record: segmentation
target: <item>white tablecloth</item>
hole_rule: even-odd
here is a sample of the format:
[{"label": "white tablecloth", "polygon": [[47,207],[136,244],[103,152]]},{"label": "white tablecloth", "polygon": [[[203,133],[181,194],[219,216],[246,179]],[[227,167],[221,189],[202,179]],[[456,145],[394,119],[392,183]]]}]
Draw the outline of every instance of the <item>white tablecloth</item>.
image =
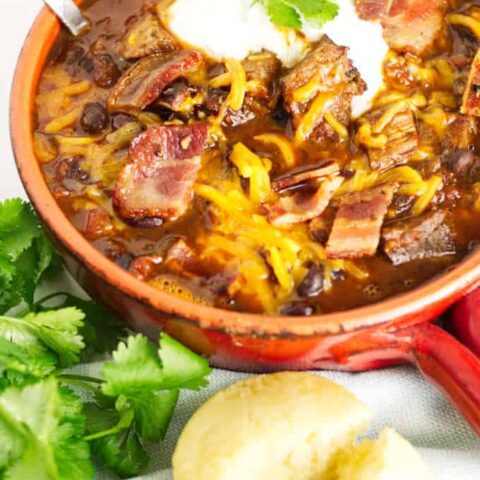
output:
[{"label": "white tablecloth", "polygon": [[[403,367],[384,371],[359,374],[351,374],[327,372],[326,376],[342,384],[372,407],[375,417],[371,432],[376,432],[384,426],[392,427],[409,439],[419,449],[439,480],[480,480],[480,441],[439,392],[429,385],[411,368]],[[0,0],[0,195],[0,199],[16,196],[25,196],[16,172],[10,147],[8,128],[8,106],[10,85],[16,59],[27,31],[41,4],[41,0]],[[169,467],[171,455],[175,445],[175,441],[187,420],[196,408],[214,392],[226,386],[245,375],[217,370],[212,377],[210,387],[200,393],[186,393],[182,396],[166,441],[162,444],[151,449],[154,460],[151,466],[151,473],[143,478],[163,480],[170,479]],[[81,367],[85,371],[97,370],[98,364]],[[112,478],[102,471],[99,478]]]}]

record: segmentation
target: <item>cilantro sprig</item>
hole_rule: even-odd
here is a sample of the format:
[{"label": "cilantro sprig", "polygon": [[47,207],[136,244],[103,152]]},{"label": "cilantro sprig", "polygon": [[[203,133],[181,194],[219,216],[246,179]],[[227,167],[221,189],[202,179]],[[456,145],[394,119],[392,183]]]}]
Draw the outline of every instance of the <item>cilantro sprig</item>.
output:
[{"label": "cilantro sprig", "polygon": [[338,15],[339,7],[335,0],[256,0],[261,2],[264,6],[270,19],[275,25],[294,29],[300,29],[305,25],[309,25],[317,27],[321,27],[327,22],[334,19]]},{"label": "cilantro sprig", "polygon": [[37,285],[46,271],[54,262],[53,249],[38,221],[35,213],[29,204],[19,199],[11,199],[0,203],[0,314],[4,313],[15,306],[23,300],[29,305],[33,304],[34,293]]},{"label": "cilantro sprig", "polygon": [[[141,335],[129,336],[114,315],[94,302],[78,298],[67,293],[58,293],[35,301],[35,290],[45,272],[58,262],[34,212],[28,204],[15,199],[0,204],[0,479],[20,480],[91,480],[94,475],[94,456],[122,478],[138,475],[146,469],[150,460],[146,448],[149,442],[158,442],[164,439],[182,389],[198,390],[206,385],[210,370],[207,360],[195,354],[166,334],[162,334],[156,344]],[[67,370],[93,355],[113,352],[111,358],[106,363],[97,379]],[[27,307],[15,315],[10,312],[22,302]]]}]

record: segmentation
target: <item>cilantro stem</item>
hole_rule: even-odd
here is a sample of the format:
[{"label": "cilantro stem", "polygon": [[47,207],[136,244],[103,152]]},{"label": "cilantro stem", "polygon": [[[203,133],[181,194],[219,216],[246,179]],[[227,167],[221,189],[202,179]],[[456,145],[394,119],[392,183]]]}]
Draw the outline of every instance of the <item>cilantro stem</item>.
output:
[{"label": "cilantro stem", "polygon": [[[91,441],[106,437],[106,436],[115,435],[126,430],[126,439],[131,431],[134,419],[134,415],[132,410],[128,410],[122,417],[116,425],[109,429],[103,431],[88,435],[82,438],[86,441]],[[125,438],[122,440],[125,441]]]},{"label": "cilantro stem", "polygon": [[92,377],[80,375],[68,374],[61,374],[57,377],[59,381],[88,390],[92,392],[96,392],[99,387],[92,385],[92,383],[100,385],[104,382],[102,380]]},{"label": "cilantro stem", "polygon": [[60,292],[56,293],[53,293],[46,296],[40,299],[35,302],[35,307],[43,305],[46,302],[57,297],[63,296],[67,297],[71,297],[72,295],[67,292]]},{"label": "cilantro stem", "polygon": [[92,441],[112,435],[119,433],[118,430],[117,426],[115,426],[110,429],[104,431],[89,435],[83,437],[83,441],[84,440],[88,442]]},{"label": "cilantro stem", "polygon": [[[48,301],[57,297],[63,296],[70,297],[72,296],[69,293],[65,292],[60,292],[56,293],[50,294],[42,298],[35,302],[34,302],[33,306],[31,306],[27,307],[16,314],[15,316],[19,318],[23,318],[24,317],[28,314],[36,311],[39,306],[41,306]],[[32,307],[34,308],[29,308]]]},{"label": "cilantro stem", "polygon": [[61,379],[76,380],[82,381],[99,384],[103,384],[105,382],[102,380],[94,377],[81,375],[71,374],[62,374],[57,377]]}]

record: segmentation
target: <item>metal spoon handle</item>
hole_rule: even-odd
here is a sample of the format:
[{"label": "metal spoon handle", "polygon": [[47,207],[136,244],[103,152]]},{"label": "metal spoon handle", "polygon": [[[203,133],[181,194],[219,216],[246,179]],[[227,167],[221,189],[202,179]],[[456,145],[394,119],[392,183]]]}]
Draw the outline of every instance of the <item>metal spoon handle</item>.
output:
[{"label": "metal spoon handle", "polygon": [[84,31],[91,25],[82,13],[73,0],[43,0],[53,11],[74,36],[77,36]]}]

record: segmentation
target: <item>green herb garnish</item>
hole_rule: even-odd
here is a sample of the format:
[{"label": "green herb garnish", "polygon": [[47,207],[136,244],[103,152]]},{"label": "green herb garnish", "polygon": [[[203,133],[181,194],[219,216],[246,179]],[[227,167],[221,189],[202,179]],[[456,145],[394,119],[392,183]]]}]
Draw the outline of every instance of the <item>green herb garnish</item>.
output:
[{"label": "green herb garnish", "polygon": [[[0,203],[0,472],[0,479],[20,480],[90,480],[95,476],[92,455],[122,478],[140,475],[148,465],[150,458],[145,448],[149,442],[159,442],[164,438],[176,406],[181,389],[197,390],[206,385],[210,369],[207,361],[163,333],[156,345],[141,335],[127,337],[127,332],[110,312],[93,302],[75,297],[67,293],[58,293],[35,301],[35,290],[43,274],[49,266],[58,262],[33,210],[27,203],[15,199]],[[114,351],[111,359],[104,364],[101,374],[94,378],[64,370],[97,353]],[[15,315],[7,311],[23,302],[28,307]]]},{"label": "green herb garnish", "polygon": [[321,27],[327,22],[334,19],[337,15],[339,10],[338,4],[333,0],[259,0],[265,7],[270,20],[277,26],[300,29],[305,25],[310,25],[316,27]]}]

